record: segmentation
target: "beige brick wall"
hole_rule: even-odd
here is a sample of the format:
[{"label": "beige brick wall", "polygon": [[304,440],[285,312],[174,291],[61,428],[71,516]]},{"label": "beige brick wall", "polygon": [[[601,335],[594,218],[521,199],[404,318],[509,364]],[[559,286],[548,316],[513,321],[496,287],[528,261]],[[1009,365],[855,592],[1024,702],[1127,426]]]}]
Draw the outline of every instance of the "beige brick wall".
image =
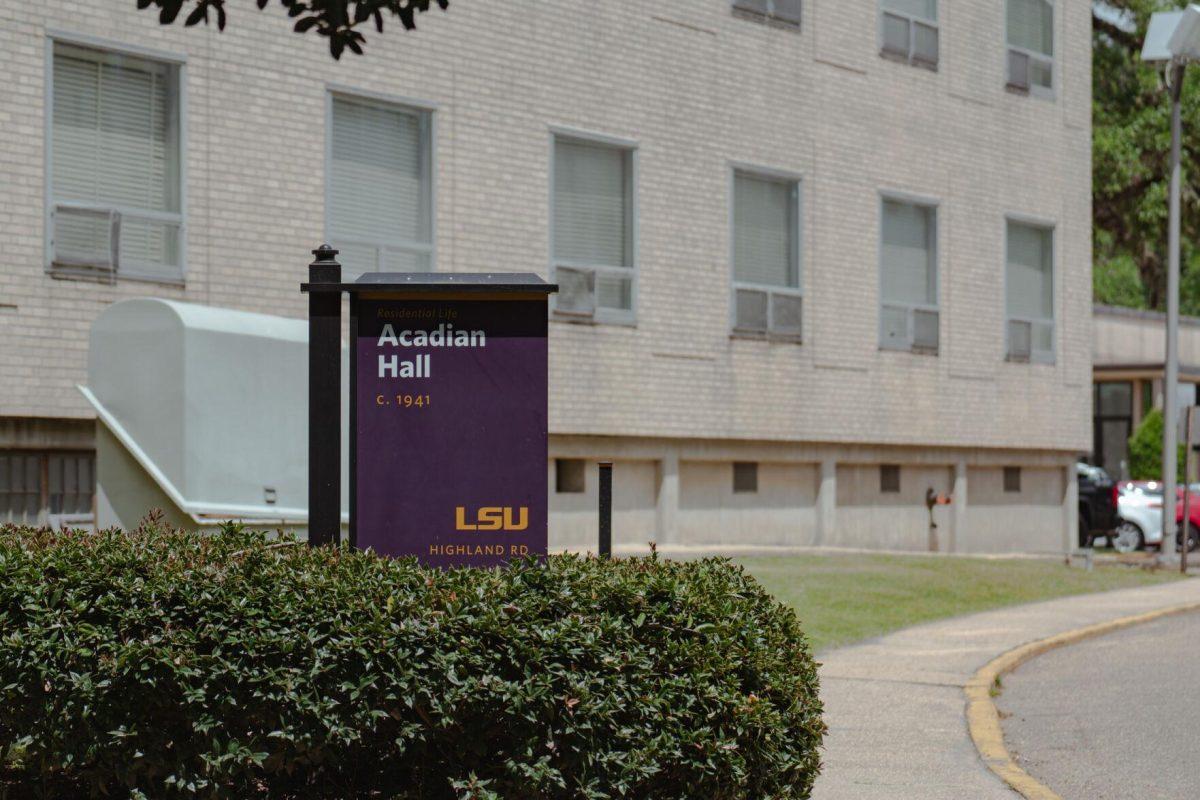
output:
[{"label": "beige brick wall", "polygon": [[[475,1],[423,15],[416,34],[369,35],[368,56],[333,62],[316,36],[297,37],[275,4],[261,14],[248,2],[231,6],[228,30],[164,28],[128,0],[48,0],[0,4],[0,113],[5,257],[0,266],[0,416],[88,416],[74,385],[84,380],[87,326],[103,306],[125,297],[156,295],[292,316],[305,313],[299,289],[310,249],[324,237],[324,114],[327,83],[436,103],[436,249],[439,270],[548,270],[548,164],[551,126],[570,126],[638,142],[639,297],[636,327],[552,324],[551,428],[554,433],[1087,450],[1090,446],[1090,5],[1082,0],[1056,1],[1056,99],[1020,97],[1004,90],[1003,3],[941,3],[942,64],[936,73],[888,62],[876,54],[876,0],[809,0],[802,30],[785,30],[736,18],[725,0],[653,3],[636,0]],[[43,273],[45,69],[49,30],[168,50],[187,57],[187,284],[182,290],[128,281],[109,286],[52,279]],[[802,174],[805,341],[801,346],[729,338],[729,169],[736,161]],[[879,191],[921,194],[938,200],[941,354],[935,357],[880,351],[877,347]],[[1056,222],[1057,357],[1054,365],[1016,365],[1003,361],[1003,214],[1033,215]]]}]

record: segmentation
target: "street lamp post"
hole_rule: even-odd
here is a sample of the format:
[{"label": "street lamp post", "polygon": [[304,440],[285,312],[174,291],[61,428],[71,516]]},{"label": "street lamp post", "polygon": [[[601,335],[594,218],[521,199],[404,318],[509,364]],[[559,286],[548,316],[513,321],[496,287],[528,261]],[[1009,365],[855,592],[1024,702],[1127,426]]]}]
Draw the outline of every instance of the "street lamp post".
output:
[{"label": "street lamp post", "polygon": [[1179,419],[1178,396],[1178,338],[1179,316],[1181,154],[1181,96],[1186,64],[1200,56],[1200,6],[1192,5],[1182,11],[1162,12],[1152,15],[1142,50],[1142,60],[1164,65],[1171,106],[1171,137],[1168,236],[1167,307],[1163,400],[1164,421],[1162,475],[1164,484],[1163,537],[1159,559],[1164,563],[1174,561],[1176,548],[1175,500],[1177,483],[1177,438]]},{"label": "street lamp post", "polygon": [[1167,295],[1167,316],[1165,349],[1163,475],[1164,489],[1163,518],[1163,539],[1160,548],[1160,562],[1170,562],[1174,556],[1176,536],[1175,503],[1177,480],[1177,437],[1179,416],[1178,401],[1178,343],[1180,252],[1180,174],[1181,126],[1180,97],[1185,65],[1172,62],[1167,71],[1171,104],[1171,137],[1169,195]]}]

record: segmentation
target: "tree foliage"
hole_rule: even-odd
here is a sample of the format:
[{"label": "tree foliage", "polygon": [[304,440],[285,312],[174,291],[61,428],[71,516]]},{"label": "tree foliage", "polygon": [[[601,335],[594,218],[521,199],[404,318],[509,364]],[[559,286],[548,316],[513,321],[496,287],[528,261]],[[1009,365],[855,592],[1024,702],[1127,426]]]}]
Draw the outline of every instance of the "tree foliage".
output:
[{"label": "tree foliage", "polygon": [[[1170,102],[1159,68],[1140,61],[1140,51],[1151,13],[1181,5],[1167,0],[1110,0],[1093,5],[1093,190],[1095,263],[1094,292],[1098,302],[1154,308],[1165,306],[1170,133]],[[1200,175],[1200,84],[1200,75],[1194,67],[1188,71],[1182,93],[1184,183],[1182,189],[1184,312],[1200,312],[1200,296],[1189,288],[1200,276],[1200,252],[1194,243],[1200,235],[1200,193],[1195,179]]]},{"label": "tree foliage", "polygon": [[[432,0],[278,0],[291,18],[297,19],[292,29],[299,34],[314,31],[328,39],[331,55],[338,60],[346,49],[361,56],[366,39],[361,28],[372,24],[377,33],[383,33],[385,16],[398,18],[406,30],[414,29],[416,14],[429,10]],[[189,9],[184,21],[184,26],[193,26],[203,22],[208,25],[214,18],[219,30],[224,30],[226,22],[226,0],[137,0],[138,9],[146,9],[152,6],[159,10],[159,19],[162,24],[173,24],[184,11]],[[269,0],[254,0],[261,11],[268,5]],[[434,0],[444,11],[448,6],[449,0]]]},{"label": "tree foliage", "polygon": [[[1129,439],[1128,444],[1130,477],[1134,480],[1160,480],[1162,476],[1163,430],[1163,413],[1159,408],[1147,412]],[[1186,474],[1184,469],[1186,450],[1184,444],[1179,444],[1177,458],[1177,475],[1181,478]]]}]

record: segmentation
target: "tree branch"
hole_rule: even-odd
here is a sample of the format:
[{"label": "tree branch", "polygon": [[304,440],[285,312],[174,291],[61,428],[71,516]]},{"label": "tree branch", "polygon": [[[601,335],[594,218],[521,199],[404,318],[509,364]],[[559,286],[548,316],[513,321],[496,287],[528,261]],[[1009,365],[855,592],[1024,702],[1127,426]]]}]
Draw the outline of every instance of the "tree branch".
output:
[{"label": "tree branch", "polygon": [[1134,32],[1126,31],[1113,23],[1100,17],[1093,10],[1092,19],[1092,31],[1105,35],[1116,44],[1132,52],[1139,52],[1142,45],[1141,38]]},{"label": "tree branch", "polygon": [[[445,11],[450,0],[304,0],[278,0],[290,16],[295,19],[294,32],[303,34],[311,30],[328,39],[331,55],[338,60],[346,49],[362,55],[365,38],[356,28],[368,20],[373,20],[378,33],[383,32],[383,13],[399,19],[405,31],[416,28],[415,15],[428,10],[432,2]],[[225,0],[136,0],[138,9],[158,8],[160,24],[174,24],[185,6],[192,7],[183,24],[188,27],[209,22],[209,10],[216,12],[218,30],[224,30],[226,21]],[[270,0],[246,0],[255,3],[261,11]]]}]

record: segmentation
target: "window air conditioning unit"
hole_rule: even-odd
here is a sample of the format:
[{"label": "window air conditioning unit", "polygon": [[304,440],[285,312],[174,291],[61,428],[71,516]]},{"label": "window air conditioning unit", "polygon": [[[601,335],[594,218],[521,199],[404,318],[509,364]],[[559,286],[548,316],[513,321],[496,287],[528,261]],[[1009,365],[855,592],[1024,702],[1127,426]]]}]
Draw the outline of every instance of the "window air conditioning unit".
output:
[{"label": "window air conditioning unit", "polygon": [[922,309],[913,309],[912,313],[913,349],[922,352],[937,352],[939,347],[939,312]]},{"label": "window air conditioning unit", "polygon": [[908,19],[889,13],[883,12],[882,41],[881,47],[883,54],[906,62],[909,57],[910,24]]},{"label": "window air conditioning unit", "polygon": [[590,317],[594,315],[596,305],[595,272],[591,270],[560,266],[555,269],[555,280],[560,288],[556,296],[554,309],[556,314],[583,317]]},{"label": "window air conditioning unit", "polygon": [[794,295],[771,293],[771,306],[770,333],[778,336],[799,339],[802,334],[802,298]]},{"label": "window air conditioning unit", "polygon": [[1008,50],[1008,77],[1007,84],[1009,88],[1027,92],[1030,88],[1030,59],[1027,54],[1013,50]]},{"label": "window air conditioning unit", "polygon": [[769,295],[767,291],[746,289],[736,289],[735,294],[735,329],[739,331],[764,334],[768,332],[769,324],[769,313],[768,309]]},{"label": "window air conditioning unit", "polygon": [[1029,362],[1031,356],[1032,342],[1032,324],[1026,321],[1010,320],[1008,324],[1008,335],[1009,341],[1008,356],[1011,361]]},{"label": "window air conditioning unit", "polygon": [[802,297],[796,294],[759,289],[738,287],[734,291],[734,331],[798,340],[802,334]]},{"label": "window air conditioning unit", "polygon": [[756,14],[765,15],[769,13],[768,0],[734,0],[733,4],[734,8],[743,11]]},{"label": "window air conditioning unit", "polygon": [[938,29],[918,22],[913,22],[913,36],[912,59],[914,64],[929,68],[936,69],[939,62],[939,36]]},{"label": "window air conditioning unit", "polygon": [[119,258],[121,226],[121,214],[111,209],[55,205],[52,222],[52,265],[56,270],[71,274],[96,276],[111,281],[115,280]]}]

